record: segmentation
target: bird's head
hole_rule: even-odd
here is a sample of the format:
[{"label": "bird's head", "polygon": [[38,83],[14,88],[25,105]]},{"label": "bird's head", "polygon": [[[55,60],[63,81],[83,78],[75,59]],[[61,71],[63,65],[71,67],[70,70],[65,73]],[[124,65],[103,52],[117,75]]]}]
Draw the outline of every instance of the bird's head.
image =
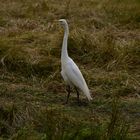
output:
[{"label": "bird's head", "polygon": [[60,25],[64,27],[67,26],[67,21],[64,19],[60,19],[59,21]]}]

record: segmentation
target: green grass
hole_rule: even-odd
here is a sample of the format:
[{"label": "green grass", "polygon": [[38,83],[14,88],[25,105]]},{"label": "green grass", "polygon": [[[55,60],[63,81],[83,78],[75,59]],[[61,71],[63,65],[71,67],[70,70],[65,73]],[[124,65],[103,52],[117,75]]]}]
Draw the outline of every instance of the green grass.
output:
[{"label": "green grass", "polygon": [[[0,1],[1,8],[0,11],[0,97],[0,140],[10,139],[15,140],[87,140],[136,140],[140,139],[140,88],[140,39],[139,35],[140,31],[140,4],[139,0],[111,0],[113,1],[105,0],[76,0],[78,1],[70,0],[65,1],[51,0],[32,0],[26,1],[12,0],[14,1],[7,0],[5,1]],[[68,105],[62,105],[66,98],[65,85],[60,74],[61,69],[60,58],[63,33],[61,27],[54,21],[61,18],[67,18],[70,28],[70,32],[68,44],[68,48],[69,54],[80,68],[89,86],[93,97],[93,101],[89,103],[82,93],[80,97],[82,105],[78,106],[76,99],[76,94],[72,93]]]}]

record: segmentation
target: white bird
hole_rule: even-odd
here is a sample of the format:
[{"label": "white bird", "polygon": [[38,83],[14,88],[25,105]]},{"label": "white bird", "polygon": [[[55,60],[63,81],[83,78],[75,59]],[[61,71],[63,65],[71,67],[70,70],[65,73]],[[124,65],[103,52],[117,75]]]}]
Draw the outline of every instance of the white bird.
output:
[{"label": "white bird", "polygon": [[66,20],[64,19],[60,19],[59,21],[62,26],[64,29],[64,34],[62,46],[61,57],[61,74],[63,78],[66,83],[66,90],[68,94],[67,97],[66,103],[68,103],[69,95],[70,97],[71,87],[74,87],[77,93],[77,98],[79,103],[79,90],[82,91],[89,101],[93,99],[92,98],[90,94],[89,89],[83,76],[78,67],[70,57],[69,57],[67,49],[67,44],[69,32],[69,28]]}]

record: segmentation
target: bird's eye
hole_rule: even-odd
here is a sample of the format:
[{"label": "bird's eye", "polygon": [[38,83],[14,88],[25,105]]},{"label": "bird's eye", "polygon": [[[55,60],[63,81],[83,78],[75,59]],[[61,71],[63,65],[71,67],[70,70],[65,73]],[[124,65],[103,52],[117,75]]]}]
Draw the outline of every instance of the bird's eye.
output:
[{"label": "bird's eye", "polygon": [[63,23],[63,21],[60,21],[61,26]]}]

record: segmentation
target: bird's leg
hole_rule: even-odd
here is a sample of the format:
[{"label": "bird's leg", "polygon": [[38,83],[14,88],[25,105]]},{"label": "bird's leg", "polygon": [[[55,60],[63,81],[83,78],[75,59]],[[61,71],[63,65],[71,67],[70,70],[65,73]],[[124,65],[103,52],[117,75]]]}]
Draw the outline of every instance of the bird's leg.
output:
[{"label": "bird's leg", "polygon": [[68,102],[68,101],[70,94],[71,90],[69,85],[67,85],[66,88],[66,90],[68,94],[67,93],[67,98],[65,104],[69,103]]},{"label": "bird's leg", "polygon": [[75,88],[77,95],[77,100],[79,104],[80,102],[79,95],[80,95],[78,90],[75,86]]}]

